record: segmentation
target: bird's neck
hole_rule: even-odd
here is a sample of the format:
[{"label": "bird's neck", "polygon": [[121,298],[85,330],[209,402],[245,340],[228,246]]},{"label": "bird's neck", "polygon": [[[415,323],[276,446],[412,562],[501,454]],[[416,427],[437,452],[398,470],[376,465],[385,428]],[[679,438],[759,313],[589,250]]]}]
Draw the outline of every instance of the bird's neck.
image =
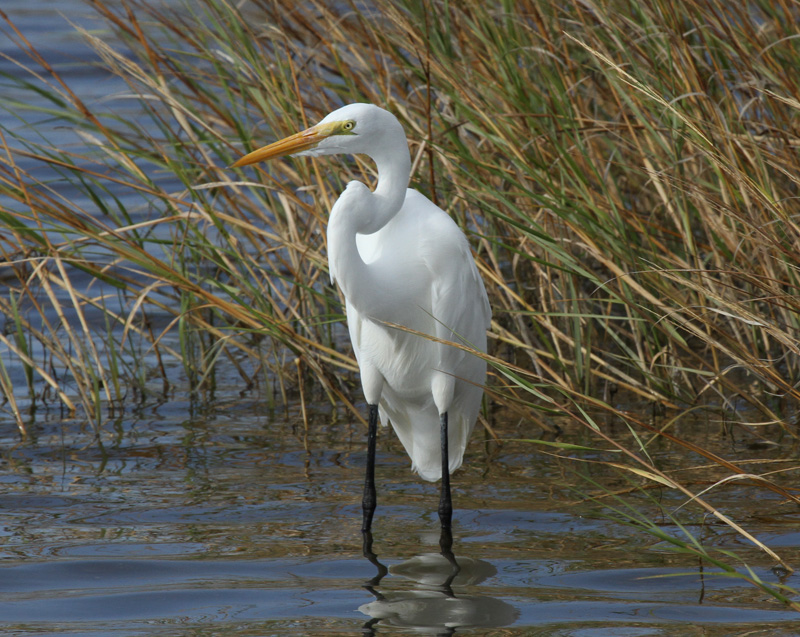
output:
[{"label": "bird's neck", "polygon": [[375,151],[372,156],[378,170],[378,182],[376,187],[369,197],[369,210],[364,214],[359,216],[355,231],[360,234],[371,234],[383,228],[400,210],[405,199],[410,177],[411,163],[406,141],[404,137],[401,145],[390,144],[392,151]]},{"label": "bird's neck", "polygon": [[364,315],[381,320],[391,320],[381,315],[384,310],[392,305],[384,296],[391,295],[391,285],[380,279],[381,274],[363,260],[356,241],[357,234],[373,235],[382,229],[398,214],[404,203],[410,175],[411,163],[404,135],[401,143],[385,144],[391,151],[384,152],[380,150],[371,154],[378,168],[378,184],[373,192],[361,182],[351,182],[333,207],[328,227],[328,252],[331,277],[338,283],[349,303]]}]

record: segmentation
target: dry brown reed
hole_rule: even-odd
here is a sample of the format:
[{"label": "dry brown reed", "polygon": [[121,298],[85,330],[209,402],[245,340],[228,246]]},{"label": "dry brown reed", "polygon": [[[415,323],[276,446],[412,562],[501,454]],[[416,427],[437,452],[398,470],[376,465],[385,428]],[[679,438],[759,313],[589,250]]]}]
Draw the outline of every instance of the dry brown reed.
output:
[{"label": "dry brown reed", "polygon": [[[647,445],[625,450],[603,431],[592,413],[615,417],[642,436],[666,437],[717,466],[717,484],[748,471],[670,433],[667,428],[701,404],[760,437],[796,448],[800,368],[800,261],[798,85],[800,10],[784,3],[689,0],[464,3],[428,1],[353,3],[204,0],[171,8],[144,0],[92,2],[107,30],[82,33],[108,73],[124,80],[141,113],[135,120],[118,115],[110,105],[86,105],[10,24],[25,61],[18,77],[3,80],[44,98],[38,109],[82,134],[86,149],[72,153],[3,132],[0,161],[2,275],[9,291],[0,301],[6,320],[0,386],[22,430],[25,418],[12,367],[24,370],[28,405],[49,396],[101,425],[107,408],[148,390],[150,377],[166,379],[177,362],[195,387],[208,383],[221,360],[236,369],[247,387],[276,377],[283,391],[305,373],[335,403],[354,407],[353,361],[340,328],[341,298],[326,282],[325,214],[345,180],[374,180],[371,165],[288,159],[252,174],[226,168],[240,153],[310,123],[344,102],[369,101],[391,108],[407,128],[415,165],[414,186],[428,193],[468,231],[494,307],[492,333],[493,399],[546,428],[548,410],[566,413],[630,456],[629,470],[645,480],[668,484],[716,515],[723,515],[647,458]],[[753,483],[797,504],[797,493],[787,473]],[[84,195],[75,203],[35,173],[44,165]],[[631,415],[624,406],[659,404],[671,410],[662,424]],[[121,201],[133,197],[139,203],[135,211]]]}]

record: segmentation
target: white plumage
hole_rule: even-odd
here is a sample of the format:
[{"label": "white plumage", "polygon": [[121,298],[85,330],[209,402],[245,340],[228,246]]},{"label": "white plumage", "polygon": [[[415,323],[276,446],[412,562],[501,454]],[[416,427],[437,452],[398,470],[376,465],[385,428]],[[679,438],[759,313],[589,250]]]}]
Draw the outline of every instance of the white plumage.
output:
[{"label": "white plumage", "polygon": [[[358,255],[373,272],[374,281],[368,289],[378,291],[370,302],[361,305],[358,282],[354,288],[351,281],[339,281],[346,299],[349,332],[359,365],[368,403],[375,401],[373,387],[380,386],[380,411],[382,424],[390,422],[412,461],[412,469],[426,480],[435,481],[441,477],[439,415],[446,410],[449,415],[449,465],[451,473],[461,466],[465,448],[478,414],[486,372],[484,360],[462,350],[384,325],[389,322],[447,341],[460,342],[483,351],[486,347],[486,331],[490,321],[490,310],[484,287],[463,234],[449,216],[420,193],[408,188],[403,206],[390,222],[373,234],[356,236]],[[352,184],[332,209],[328,236],[336,236],[336,224],[345,222],[339,218],[348,215],[347,196]],[[330,262],[332,277],[337,277],[338,251],[331,251]]]},{"label": "white plumage", "polygon": [[486,374],[485,362],[474,354],[395,327],[400,326],[440,340],[461,343],[484,353],[491,314],[486,292],[465,237],[452,218],[422,194],[408,187],[411,164],[406,138],[399,121],[387,111],[369,104],[350,104],[329,114],[316,126],[247,155],[234,165],[239,166],[290,153],[318,156],[337,153],[366,154],[375,161],[379,178],[374,192],[361,182],[350,182],[333,207],[328,226],[328,253],[331,276],[344,293],[350,337],[360,366],[362,384],[368,405],[378,405],[382,423],[390,422],[412,460],[412,468],[428,481],[442,478],[440,420],[446,412],[450,473],[459,467],[479,410]]}]

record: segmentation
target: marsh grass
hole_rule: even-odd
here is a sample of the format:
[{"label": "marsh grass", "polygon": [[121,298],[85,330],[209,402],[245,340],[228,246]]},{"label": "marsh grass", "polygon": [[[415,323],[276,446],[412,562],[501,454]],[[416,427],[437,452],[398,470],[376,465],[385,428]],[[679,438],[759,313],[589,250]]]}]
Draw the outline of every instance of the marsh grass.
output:
[{"label": "marsh grass", "polygon": [[[594,501],[602,506],[602,515],[619,523],[636,529],[652,537],[662,549],[686,556],[697,558],[701,580],[716,578],[738,579],[747,582],[793,610],[800,611],[800,605],[797,601],[797,591],[780,582],[767,582],[761,577],[736,554],[725,549],[709,550],[694,532],[661,506],[650,496],[647,504],[667,517],[661,524],[654,522],[654,516],[643,512],[641,504],[635,506],[629,501],[611,492],[603,485],[584,477],[594,488],[593,495],[578,493],[579,497]],[[686,573],[676,573],[658,577],[671,577],[685,575],[698,576],[697,570]],[[596,494],[602,494],[601,500]]]},{"label": "marsh grass", "polygon": [[[367,8],[347,3],[206,0],[171,6],[140,0],[88,3],[104,26],[81,34],[98,55],[100,70],[126,82],[126,92],[86,105],[8,20],[6,30],[19,47],[19,71],[1,82],[32,98],[5,101],[21,117],[45,117],[76,132],[84,145],[66,150],[16,130],[0,131],[0,174],[3,276],[0,388],[21,430],[37,402],[59,403],[100,430],[109,412],[173,382],[172,369],[179,365],[191,389],[213,386],[220,363],[236,371],[244,387],[261,387],[270,401],[309,387],[358,416],[354,363],[341,327],[343,301],[327,282],[324,215],[346,180],[375,180],[369,163],[288,159],[246,172],[227,168],[243,152],[307,125],[344,102],[369,101],[391,108],[407,128],[414,162],[414,185],[443,206],[468,233],[494,307],[491,347],[493,401],[547,430],[549,412],[566,413],[596,434],[636,479],[677,489],[708,512],[723,515],[696,493],[691,481],[659,471],[646,452],[653,440],[668,440],[679,452],[695,454],[716,467],[715,489],[740,475],[796,504],[795,469],[765,479],[670,432],[671,426],[702,404],[758,440],[784,446],[788,459],[797,443],[800,226],[796,70],[800,64],[798,9],[757,0],[744,5],[703,0],[586,3],[510,2],[497,3],[375,2]],[[627,449],[602,430],[597,414],[622,422],[639,443]],[[665,416],[647,419],[615,405],[657,405]],[[124,103],[135,101],[137,117],[124,117]]]}]

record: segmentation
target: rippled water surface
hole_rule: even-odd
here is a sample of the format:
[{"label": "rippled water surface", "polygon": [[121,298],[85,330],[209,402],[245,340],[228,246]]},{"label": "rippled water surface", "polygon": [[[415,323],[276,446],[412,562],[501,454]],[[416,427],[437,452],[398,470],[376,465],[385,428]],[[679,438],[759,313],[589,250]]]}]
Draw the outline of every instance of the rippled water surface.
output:
[{"label": "rippled water surface", "polygon": [[[461,570],[453,577],[452,565],[438,553],[437,488],[413,477],[398,442],[384,429],[379,446],[379,499],[373,547],[387,574],[362,555],[359,506],[364,450],[362,425],[313,418],[307,435],[300,416],[291,412],[266,415],[257,401],[232,400],[195,419],[170,403],[138,420],[126,419],[102,450],[86,435],[57,421],[36,426],[33,439],[10,450],[2,475],[0,569],[0,628],[11,636],[70,632],[83,635],[226,635],[385,634],[412,629],[423,634],[699,635],[788,635],[797,633],[798,617],[743,581],[713,577],[692,558],[676,555],[647,535],[599,515],[600,508],[567,487],[592,490],[570,461],[547,455],[524,443],[484,444],[475,436],[465,467],[455,475],[455,556]],[[729,548],[748,556],[766,581],[779,582],[766,560],[720,524],[690,529],[708,545]],[[761,538],[796,553],[800,540],[800,515],[789,513],[760,521]],[[738,519],[755,517],[733,492],[730,505]],[[585,442],[578,431],[564,438]],[[678,529],[665,520],[664,528],[679,535]],[[796,575],[783,580],[797,587]]]},{"label": "rippled water surface", "polygon": [[[190,403],[177,392],[106,425],[99,444],[91,430],[42,410],[30,424],[30,436],[21,442],[12,418],[0,419],[0,633],[7,635],[273,635],[440,634],[619,636],[640,635],[800,635],[800,617],[745,581],[719,577],[692,556],[677,554],[661,541],[612,517],[601,504],[621,506],[591,482],[592,478],[626,495],[633,485],[592,460],[614,460],[611,454],[583,452],[564,460],[528,442],[486,443],[476,431],[464,466],[454,477],[454,556],[460,570],[438,552],[437,487],[413,477],[399,443],[390,432],[381,431],[378,462],[379,505],[374,525],[374,561],[361,554],[360,501],[365,443],[364,426],[318,399],[306,425],[299,408],[269,410],[263,396],[240,393],[234,382],[219,378],[217,395]],[[90,12],[79,2],[46,3],[48,12],[33,4],[10,0],[2,6],[49,57],[66,52],[61,69],[74,90],[89,101],[121,88],[86,65],[91,59],[57,10],[78,23]],[[735,551],[767,582],[800,587],[799,576],[773,572],[771,560],[715,519],[704,519],[674,495],[658,488],[625,499],[677,537],[686,537],[655,505],[656,501],[688,523],[687,530],[709,547]],[[800,513],[778,502],[753,502],[732,483],[714,501],[792,563],[800,552]],[[751,456],[747,446],[708,422],[684,423],[680,434],[745,461]],[[664,467],[697,473],[696,491],[705,489],[701,458],[653,447],[651,454]],[[498,416],[493,424],[504,438],[540,435],[514,418]],[[564,423],[561,440],[598,447],[598,441]],[[48,131],[76,144],[67,130]],[[12,114],[2,113],[5,125],[16,125]],[[14,72],[14,65],[6,58],[0,70]],[[15,48],[6,41],[2,49],[11,56]]]}]

